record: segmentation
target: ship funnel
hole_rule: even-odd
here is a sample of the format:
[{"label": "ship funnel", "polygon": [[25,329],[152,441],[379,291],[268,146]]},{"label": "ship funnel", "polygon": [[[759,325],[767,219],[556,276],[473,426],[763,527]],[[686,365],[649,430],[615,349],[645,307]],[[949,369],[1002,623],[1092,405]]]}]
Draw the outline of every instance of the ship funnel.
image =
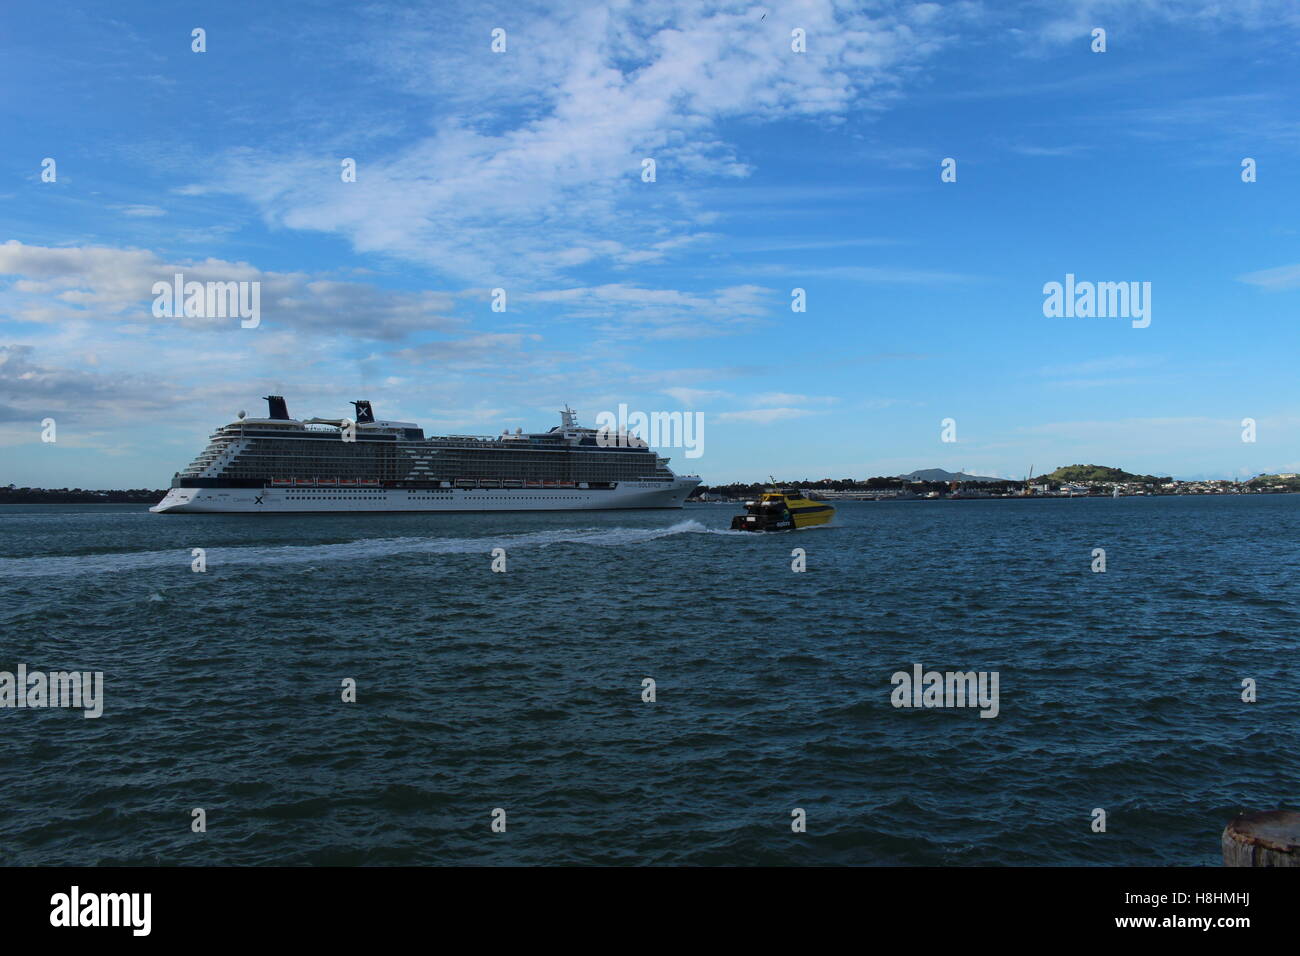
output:
[{"label": "ship funnel", "polygon": [[356,410],[356,420],[357,424],[373,423],[375,419],[370,401],[361,400],[352,402]]},{"label": "ship funnel", "polygon": [[290,417],[287,411],[287,404],[284,396],[264,396],[269,408],[268,418],[275,420],[289,420]]}]

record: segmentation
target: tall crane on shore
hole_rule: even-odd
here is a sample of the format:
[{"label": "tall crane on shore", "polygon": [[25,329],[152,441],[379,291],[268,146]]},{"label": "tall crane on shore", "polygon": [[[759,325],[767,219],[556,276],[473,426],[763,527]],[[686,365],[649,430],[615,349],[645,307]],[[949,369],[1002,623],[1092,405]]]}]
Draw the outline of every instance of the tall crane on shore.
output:
[{"label": "tall crane on shore", "polygon": [[1034,468],[1035,467],[1031,464],[1028,475],[1024,485],[1024,496],[1032,496],[1033,492],[1031,484]]}]

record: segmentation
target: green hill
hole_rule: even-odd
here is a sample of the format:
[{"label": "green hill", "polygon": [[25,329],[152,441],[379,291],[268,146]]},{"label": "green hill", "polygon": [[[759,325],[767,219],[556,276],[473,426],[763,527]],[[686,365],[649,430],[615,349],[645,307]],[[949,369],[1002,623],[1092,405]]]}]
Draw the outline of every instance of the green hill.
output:
[{"label": "green hill", "polygon": [[1292,491],[1300,491],[1300,477],[1294,473],[1290,473],[1284,476],[1275,474],[1262,474],[1249,480],[1246,484],[1250,487],[1271,487],[1280,486]]},{"label": "green hill", "polygon": [[1117,468],[1088,464],[1075,464],[1058,468],[1049,474],[1041,476],[1043,481],[1077,482],[1091,481],[1098,482],[1150,482],[1156,480],[1152,476],[1136,475]]}]

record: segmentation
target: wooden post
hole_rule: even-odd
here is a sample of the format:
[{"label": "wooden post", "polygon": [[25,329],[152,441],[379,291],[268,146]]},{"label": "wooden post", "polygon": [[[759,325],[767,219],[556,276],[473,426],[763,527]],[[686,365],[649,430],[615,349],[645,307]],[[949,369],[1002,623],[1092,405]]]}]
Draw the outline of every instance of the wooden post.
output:
[{"label": "wooden post", "polygon": [[1300,867],[1300,812],[1279,810],[1239,814],[1225,827],[1221,839],[1224,865],[1232,867]]}]

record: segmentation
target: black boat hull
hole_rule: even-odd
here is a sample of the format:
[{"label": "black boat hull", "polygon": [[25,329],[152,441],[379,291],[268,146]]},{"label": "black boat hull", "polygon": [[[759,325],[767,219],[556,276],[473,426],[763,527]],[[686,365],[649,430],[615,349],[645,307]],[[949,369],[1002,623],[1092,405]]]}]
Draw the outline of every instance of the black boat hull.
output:
[{"label": "black boat hull", "polygon": [[761,515],[746,514],[733,517],[731,528],[733,530],[757,532],[766,532],[787,531],[796,529],[793,517],[783,517],[771,515]]}]

